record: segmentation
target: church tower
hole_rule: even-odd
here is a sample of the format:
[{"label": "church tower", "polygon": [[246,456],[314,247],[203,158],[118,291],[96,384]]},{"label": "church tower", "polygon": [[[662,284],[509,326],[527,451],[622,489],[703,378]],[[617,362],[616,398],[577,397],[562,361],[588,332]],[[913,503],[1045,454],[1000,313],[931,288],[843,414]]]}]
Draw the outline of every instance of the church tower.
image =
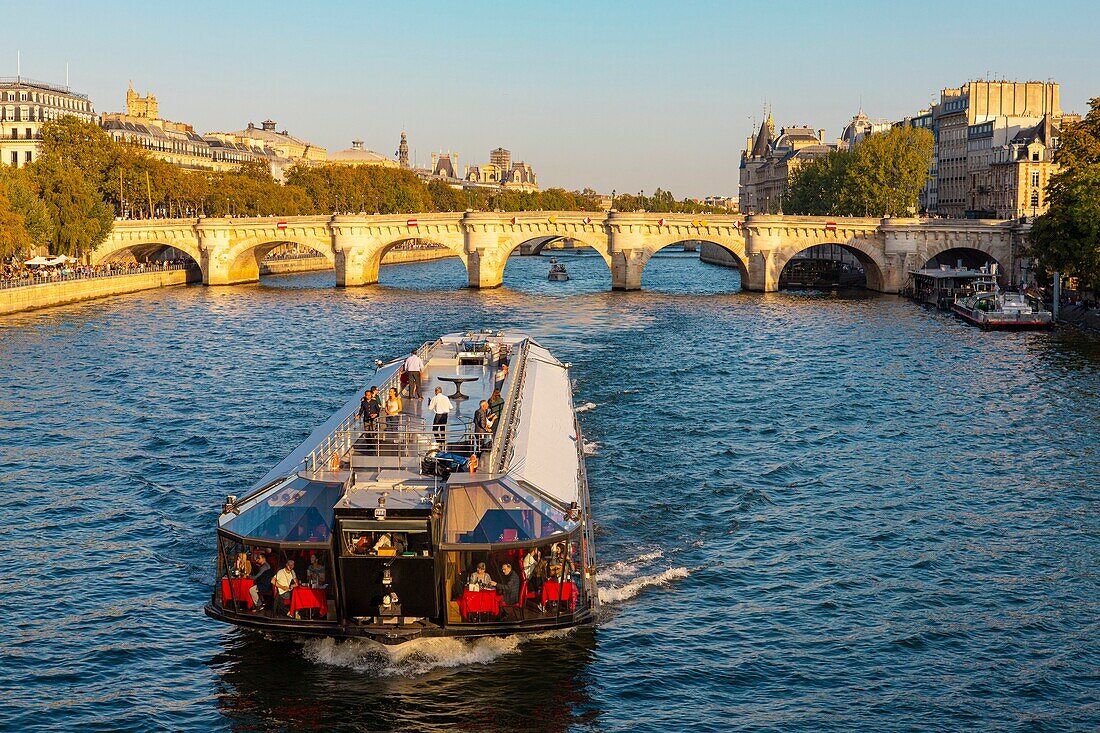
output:
[{"label": "church tower", "polygon": [[159,120],[158,113],[158,105],[155,94],[150,94],[145,97],[140,96],[134,89],[130,80],[126,96],[126,114],[131,117],[155,120]]},{"label": "church tower", "polygon": [[401,168],[406,169],[410,168],[409,161],[408,146],[406,132],[401,131],[399,147],[397,153],[397,157]]}]

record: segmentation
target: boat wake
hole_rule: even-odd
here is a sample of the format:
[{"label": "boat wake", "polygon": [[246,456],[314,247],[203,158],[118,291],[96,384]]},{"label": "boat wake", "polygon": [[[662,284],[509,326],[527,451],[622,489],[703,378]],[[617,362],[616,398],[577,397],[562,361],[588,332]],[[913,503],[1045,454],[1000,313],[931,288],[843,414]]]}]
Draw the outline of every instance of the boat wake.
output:
[{"label": "boat wake", "polygon": [[675,567],[656,572],[639,567],[656,562],[663,557],[663,551],[658,549],[641,555],[629,561],[619,561],[599,570],[599,596],[601,603],[608,604],[620,603],[637,595],[644,589],[651,586],[666,585],[672,581],[690,576],[691,570],[684,567]]},{"label": "boat wake", "polygon": [[529,641],[562,637],[569,633],[571,629],[534,634],[519,634],[502,637],[488,637],[471,640],[464,640],[452,637],[420,638],[393,646],[369,640],[354,640],[340,641],[330,638],[309,640],[304,643],[302,653],[306,659],[316,664],[346,668],[380,677],[408,677],[426,674],[434,670],[489,664],[502,657],[517,652],[523,644]]},{"label": "boat wake", "polygon": [[584,440],[583,445],[584,456],[592,456],[597,455],[600,444],[595,441]]}]

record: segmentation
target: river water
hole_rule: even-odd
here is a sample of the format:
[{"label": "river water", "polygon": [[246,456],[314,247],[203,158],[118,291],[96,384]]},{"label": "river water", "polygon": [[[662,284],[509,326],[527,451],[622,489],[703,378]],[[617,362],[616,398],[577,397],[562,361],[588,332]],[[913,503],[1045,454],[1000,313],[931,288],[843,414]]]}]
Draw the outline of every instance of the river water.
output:
[{"label": "river water", "polygon": [[[737,273],[674,254],[650,262],[641,293],[610,293],[608,270],[598,258],[569,257],[570,283],[547,283],[545,258],[513,258],[499,291],[467,292],[458,261],[383,268],[381,286],[337,291],[331,272],[279,277],[250,286],[159,290],[0,319],[0,595],[6,615],[0,674],[0,730],[812,731],[883,730],[1096,730],[1100,723],[1100,520],[1097,509],[1100,462],[1100,341],[1075,333],[987,334],[891,296],[740,293]],[[527,329],[573,367],[587,440],[605,613],[597,629],[547,637],[466,642],[436,639],[389,650],[369,643],[271,641],[209,620],[202,613],[213,575],[214,522],[225,494],[239,494],[353,394],[376,357],[392,357],[443,332],[484,326]]]}]

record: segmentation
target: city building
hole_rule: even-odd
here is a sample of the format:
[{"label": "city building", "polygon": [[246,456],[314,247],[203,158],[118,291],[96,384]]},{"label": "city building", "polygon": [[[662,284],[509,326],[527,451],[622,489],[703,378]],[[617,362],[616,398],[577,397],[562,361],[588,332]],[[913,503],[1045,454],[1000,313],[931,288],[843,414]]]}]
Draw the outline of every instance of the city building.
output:
[{"label": "city building", "polygon": [[539,188],[533,167],[522,161],[512,162],[510,150],[498,148],[490,152],[490,162],[486,164],[465,166],[459,176],[459,157],[457,153],[431,153],[431,169],[416,169],[417,175],[426,181],[440,180],[457,189],[498,191],[503,190],[512,190],[524,192],[538,192]]},{"label": "city building", "polygon": [[746,148],[742,151],[739,174],[739,206],[742,213],[782,213],[782,201],[791,176],[804,164],[838,149],[838,142],[826,143],[824,129],[815,130],[809,127],[799,126],[782,128],[777,136],[772,115],[768,113],[758,132],[746,140]]},{"label": "city building", "polygon": [[96,122],[96,114],[89,96],[73,92],[68,86],[58,86],[18,76],[0,79],[0,164],[22,167],[34,161],[41,152],[41,126],[46,122],[66,116],[74,116],[86,122]]},{"label": "city building", "polygon": [[277,131],[275,121],[268,119],[263,121],[258,128],[250,121],[245,129],[226,133],[216,132],[209,133],[204,137],[208,140],[221,142],[224,146],[262,151],[270,166],[274,177],[281,181],[289,168],[295,165],[312,165],[327,162],[327,152],[325,148],[293,136],[286,131]]},{"label": "city building", "polygon": [[886,120],[872,120],[860,109],[843,130],[840,140],[843,148],[850,150],[867,136],[882,132],[888,132],[894,124]]},{"label": "city building", "polygon": [[191,125],[160,118],[158,101],[153,93],[143,97],[135,91],[131,82],[126,95],[126,112],[104,114],[100,117],[100,125],[115,142],[137,146],[154,158],[185,169],[196,170],[234,170],[243,163],[259,160],[269,162],[278,156],[274,151],[234,142],[212,141],[197,133]]},{"label": "city building", "polygon": [[[1052,159],[1059,144],[1060,128],[1049,114],[1033,127],[1019,131],[1005,144],[994,151],[987,180],[988,192],[984,191],[974,204],[985,207],[984,211],[990,218],[1006,219],[1026,216],[1034,217],[1047,212],[1046,188],[1051,176],[1058,170]],[[1061,122],[1068,122],[1070,116],[1064,115]]]},{"label": "city building", "polygon": [[930,209],[939,215],[956,218],[985,216],[990,212],[991,165],[995,157],[992,149],[1003,147],[1021,130],[1032,128],[1048,115],[1057,123],[1062,117],[1058,83],[1033,81],[1025,82],[976,80],[967,82],[960,87],[941,90],[940,101],[933,109],[933,130],[936,142],[936,202]]},{"label": "city building", "polygon": [[409,155],[409,151],[406,132],[402,130],[400,137],[400,141],[397,153],[398,164],[403,169],[410,169]]},{"label": "city building", "polygon": [[400,163],[374,151],[364,148],[363,140],[353,140],[350,148],[333,153],[328,156],[328,162],[333,164],[355,166],[375,166],[389,168],[400,168]]}]

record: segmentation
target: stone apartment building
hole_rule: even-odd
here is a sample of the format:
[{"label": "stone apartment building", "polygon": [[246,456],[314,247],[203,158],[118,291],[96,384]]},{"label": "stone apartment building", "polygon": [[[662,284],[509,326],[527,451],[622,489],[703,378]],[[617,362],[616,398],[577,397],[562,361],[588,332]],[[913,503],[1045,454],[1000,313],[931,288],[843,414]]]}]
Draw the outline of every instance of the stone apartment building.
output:
[{"label": "stone apartment building", "polygon": [[1003,151],[1021,131],[1033,128],[1048,116],[1057,124],[1062,117],[1058,83],[1030,81],[1026,82],[977,80],[965,83],[961,87],[941,90],[940,102],[933,108],[933,128],[936,141],[935,163],[936,201],[930,210],[940,215],[955,218],[993,216],[996,212],[993,200],[992,164],[1003,157]]},{"label": "stone apartment building", "polygon": [[44,123],[66,116],[74,116],[86,122],[96,122],[97,118],[93,105],[88,96],[74,92],[67,86],[59,86],[22,77],[0,78],[0,164],[21,167],[33,162],[41,152],[41,128]]}]

